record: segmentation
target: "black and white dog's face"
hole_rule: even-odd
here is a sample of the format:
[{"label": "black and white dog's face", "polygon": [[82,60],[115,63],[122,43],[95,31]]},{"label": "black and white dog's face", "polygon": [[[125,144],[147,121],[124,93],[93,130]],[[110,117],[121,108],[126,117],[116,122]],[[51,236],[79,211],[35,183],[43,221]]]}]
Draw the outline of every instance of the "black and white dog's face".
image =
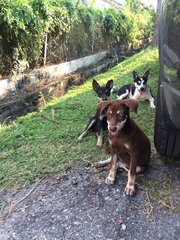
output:
[{"label": "black and white dog's face", "polygon": [[94,79],[92,83],[92,86],[97,95],[97,96],[99,100],[99,101],[103,101],[108,100],[111,94],[111,90],[113,86],[113,80],[109,80],[106,84],[105,86],[100,86],[95,79]]},{"label": "black and white dog's face", "polygon": [[133,74],[134,84],[136,88],[137,88],[139,92],[143,94],[146,90],[148,78],[150,72],[148,71],[150,70],[146,71],[142,77],[141,77],[134,71],[133,70]]}]

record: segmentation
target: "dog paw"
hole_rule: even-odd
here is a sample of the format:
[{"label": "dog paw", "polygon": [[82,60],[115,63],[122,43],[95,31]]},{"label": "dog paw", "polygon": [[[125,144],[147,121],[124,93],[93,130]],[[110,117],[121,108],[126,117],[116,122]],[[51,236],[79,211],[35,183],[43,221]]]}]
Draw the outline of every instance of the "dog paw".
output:
[{"label": "dog paw", "polygon": [[97,143],[97,147],[102,148],[103,146],[103,144],[101,143]]},{"label": "dog paw", "polygon": [[78,143],[82,141],[82,138],[80,137],[78,137],[76,141]]},{"label": "dog paw", "polygon": [[114,184],[114,179],[112,177],[108,176],[105,181],[106,184],[109,185],[110,185]]},{"label": "dog paw", "polygon": [[150,109],[151,108],[155,109],[157,107],[154,105],[150,105]]},{"label": "dog paw", "polygon": [[131,186],[126,186],[125,190],[124,191],[125,194],[129,196],[133,196],[135,193],[135,189],[134,185],[129,185]]}]

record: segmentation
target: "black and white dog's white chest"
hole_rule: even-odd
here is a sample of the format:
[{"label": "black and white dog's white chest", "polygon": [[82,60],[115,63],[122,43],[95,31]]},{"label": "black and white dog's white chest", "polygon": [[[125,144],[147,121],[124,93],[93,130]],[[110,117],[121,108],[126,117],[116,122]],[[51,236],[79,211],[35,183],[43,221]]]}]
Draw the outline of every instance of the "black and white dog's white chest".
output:
[{"label": "black and white dog's white chest", "polygon": [[135,71],[134,70],[133,75],[134,83],[125,85],[120,88],[117,94],[117,98],[121,100],[124,99],[128,98],[133,99],[138,101],[149,100],[151,109],[152,108],[155,108],[154,101],[154,99],[152,95],[150,87],[147,84],[148,77],[149,73],[149,71],[145,71],[147,72],[142,76],[144,77],[139,77]]}]

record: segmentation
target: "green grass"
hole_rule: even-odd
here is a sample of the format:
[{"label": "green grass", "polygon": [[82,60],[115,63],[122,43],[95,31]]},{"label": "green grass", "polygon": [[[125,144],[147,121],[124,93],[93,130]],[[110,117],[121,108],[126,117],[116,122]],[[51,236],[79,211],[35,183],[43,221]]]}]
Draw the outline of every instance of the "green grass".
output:
[{"label": "green grass", "polygon": [[[18,119],[10,126],[3,126],[0,130],[0,184],[1,188],[15,189],[34,180],[38,177],[46,176],[48,174],[58,172],[70,166],[79,166],[86,163],[99,161],[107,158],[105,151],[96,147],[97,140],[94,133],[89,134],[80,144],[75,143],[77,138],[86,125],[89,119],[96,111],[97,99],[92,88],[92,78],[80,86],[72,87],[65,96],[53,100],[37,113],[32,113]],[[148,48],[119,64],[105,73],[99,75],[94,78],[101,84],[105,84],[110,79],[114,79],[114,85],[118,87],[128,83],[132,82],[132,71],[136,70],[139,74],[143,74],[149,68],[151,73],[149,84],[152,88],[153,94],[156,96],[159,67],[158,60],[158,52],[156,48]],[[132,114],[132,116],[138,124],[146,133],[152,142],[153,140],[154,118],[154,110],[149,109],[149,103],[144,102],[140,104],[138,114]],[[59,125],[53,122],[39,117],[43,114],[51,116],[52,109],[56,110],[55,118],[61,122]],[[153,158],[152,164],[156,162],[156,158]]]}]

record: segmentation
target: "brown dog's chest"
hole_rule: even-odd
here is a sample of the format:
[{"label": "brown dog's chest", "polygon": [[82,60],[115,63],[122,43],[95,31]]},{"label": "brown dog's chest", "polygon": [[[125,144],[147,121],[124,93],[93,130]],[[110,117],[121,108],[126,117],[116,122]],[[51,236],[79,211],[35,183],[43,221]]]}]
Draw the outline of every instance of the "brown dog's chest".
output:
[{"label": "brown dog's chest", "polygon": [[134,149],[133,145],[136,144],[132,139],[134,139],[135,136],[136,138],[136,134],[133,130],[132,126],[130,124],[126,124],[124,128],[119,132],[117,136],[112,136],[110,132],[108,135],[110,141],[111,147],[111,148],[118,153],[119,152],[123,151],[128,153]]},{"label": "brown dog's chest", "polygon": [[122,135],[122,134],[116,137],[114,136],[110,136],[110,134],[109,133],[110,147],[111,154],[117,154],[118,158],[122,159],[120,160],[122,161],[129,165],[130,160],[131,156],[131,153],[133,149],[131,142],[129,141],[127,137]]},{"label": "brown dog's chest", "polygon": [[128,165],[131,161],[133,159],[136,163],[136,164],[141,163],[139,164],[144,165],[145,162],[149,162],[150,152],[150,144],[148,139],[144,133],[138,128],[131,128],[131,130],[126,131],[124,128],[117,136],[113,136],[109,133],[110,148],[111,154],[116,154],[119,159]]},{"label": "brown dog's chest", "polygon": [[111,145],[111,148],[119,150],[118,149],[126,150],[128,147],[128,151],[131,145],[131,143],[127,140],[129,139],[123,138],[120,136],[115,137],[117,136],[109,136],[109,140]]}]

